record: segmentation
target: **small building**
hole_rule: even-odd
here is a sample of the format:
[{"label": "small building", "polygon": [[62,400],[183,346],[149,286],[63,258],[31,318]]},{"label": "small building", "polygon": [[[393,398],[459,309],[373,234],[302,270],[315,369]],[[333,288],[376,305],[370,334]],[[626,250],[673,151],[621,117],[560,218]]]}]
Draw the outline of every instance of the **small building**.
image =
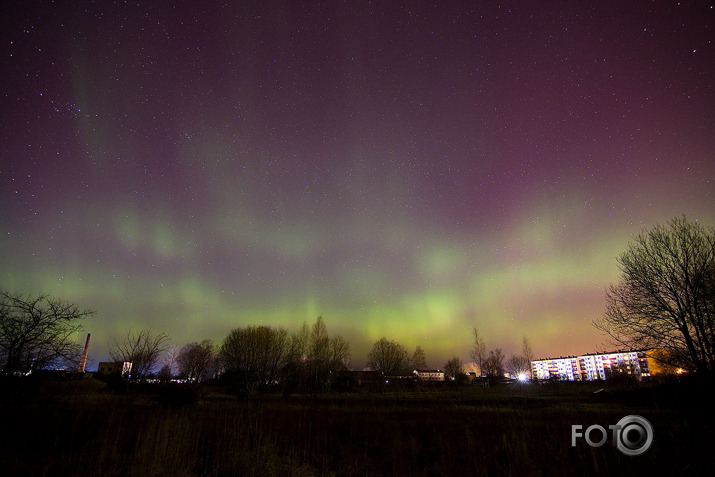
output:
[{"label": "small building", "polygon": [[421,381],[444,381],[445,379],[444,375],[444,371],[437,369],[432,369],[428,370],[414,370],[413,373],[416,378]]},{"label": "small building", "polygon": [[481,376],[476,372],[467,372],[465,375],[467,384],[474,385],[488,386],[488,380],[486,376]]},{"label": "small building", "polygon": [[132,366],[132,362],[99,362],[97,370],[97,374],[107,376],[119,376],[123,378],[128,376],[131,371]]}]

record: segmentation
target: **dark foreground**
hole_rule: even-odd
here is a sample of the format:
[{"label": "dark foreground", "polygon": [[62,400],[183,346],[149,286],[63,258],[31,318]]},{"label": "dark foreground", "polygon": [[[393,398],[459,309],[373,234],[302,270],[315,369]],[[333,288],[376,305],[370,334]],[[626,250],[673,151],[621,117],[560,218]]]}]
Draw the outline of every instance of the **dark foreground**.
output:
[{"label": "dark foreground", "polygon": [[[632,385],[574,384],[417,389],[391,393],[343,393],[321,396],[266,397],[248,402],[227,394],[219,387],[146,386],[111,392],[103,382],[87,377],[73,380],[4,380],[0,389],[0,458],[2,475],[94,475],[323,476],[368,476],[391,475],[425,476],[534,475],[715,475],[714,398],[705,384],[682,382]],[[614,447],[610,436],[602,447],[592,448],[581,438],[571,447],[571,426],[599,424],[605,428],[631,413],[646,417],[655,429],[652,447],[641,456],[626,456]],[[601,386],[609,392],[592,394]],[[590,439],[599,440],[601,435],[595,432]]]}]

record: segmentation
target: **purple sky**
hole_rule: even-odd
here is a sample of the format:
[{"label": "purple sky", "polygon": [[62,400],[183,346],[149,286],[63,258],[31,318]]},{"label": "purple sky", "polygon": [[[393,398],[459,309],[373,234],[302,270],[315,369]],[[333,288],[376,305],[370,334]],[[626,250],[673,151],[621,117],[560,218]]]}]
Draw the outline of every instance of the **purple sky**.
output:
[{"label": "purple sky", "polygon": [[372,343],[382,336],[425,349],[429,366],[440,366],[455,353],[467,361],[472,327],[480,328],[488,346],[514,352],[525,334],[540,357],[600,351],[605,338],[590,323],[603,312],[605,287],[618,279],[616,257],[639,230],[683,214],[708,225],[715,223],[714,8],[708,2],[429,2],[321,2],[236,2],[228,6],[207,2],[147,2],[2,2],[0,140],[0,289],[26,293],[48,292],[98,311],[85,327],[92,333],[91,360],[105,360],[107,348],[129,328],[165,331],[177,346],[211,337],[219,343],[232,327],[265,324],[294,330],[322,314],[330,332],[344,335],[352,345],[352,362],[361,366]]}]

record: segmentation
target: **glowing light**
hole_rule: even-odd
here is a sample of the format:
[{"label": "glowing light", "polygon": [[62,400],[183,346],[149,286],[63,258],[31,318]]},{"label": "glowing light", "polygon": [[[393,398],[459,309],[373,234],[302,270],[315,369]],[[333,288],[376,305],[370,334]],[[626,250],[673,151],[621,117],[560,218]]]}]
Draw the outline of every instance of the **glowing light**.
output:
[{"label": "glowing light", "polygon": [[518,380],[521,382],[526,382],[528,378],[528,377],[525,372],[524,374],[523,372],[518,374]]}]

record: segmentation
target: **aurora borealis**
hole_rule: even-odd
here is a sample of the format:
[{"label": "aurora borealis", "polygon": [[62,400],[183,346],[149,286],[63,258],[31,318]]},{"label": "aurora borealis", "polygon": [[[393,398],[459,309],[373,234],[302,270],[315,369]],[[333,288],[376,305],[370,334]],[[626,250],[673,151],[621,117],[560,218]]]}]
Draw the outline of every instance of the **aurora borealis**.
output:
[{"label": "aurora borealis", "polygon": [[175,345],[210,338],[220,342],[232,327],[264,324],[293,329],[322,315],[331,333],[340,333],[351,343],[352,361],[361,366],[372,343],[382,336],[425,349],[429,366],[440,366],[455,353],[467,361],[472,327],[479,327],[488,345],[514,353],[525,334],[539,357],[600,351],[604,338],[590,323],[603,312],[605,288],[618,277],[616,257],[639,230],[683,214],[709,225],[715,223],[714,8],[704,2],[403,2],[131,2],[7,2],[2,3],[0,170],[0,289],[25,293],[49,293],[98,311],[84,326],[92,335],[90,361],[104,361],[108,346],[132,327],[165,331]]}]

